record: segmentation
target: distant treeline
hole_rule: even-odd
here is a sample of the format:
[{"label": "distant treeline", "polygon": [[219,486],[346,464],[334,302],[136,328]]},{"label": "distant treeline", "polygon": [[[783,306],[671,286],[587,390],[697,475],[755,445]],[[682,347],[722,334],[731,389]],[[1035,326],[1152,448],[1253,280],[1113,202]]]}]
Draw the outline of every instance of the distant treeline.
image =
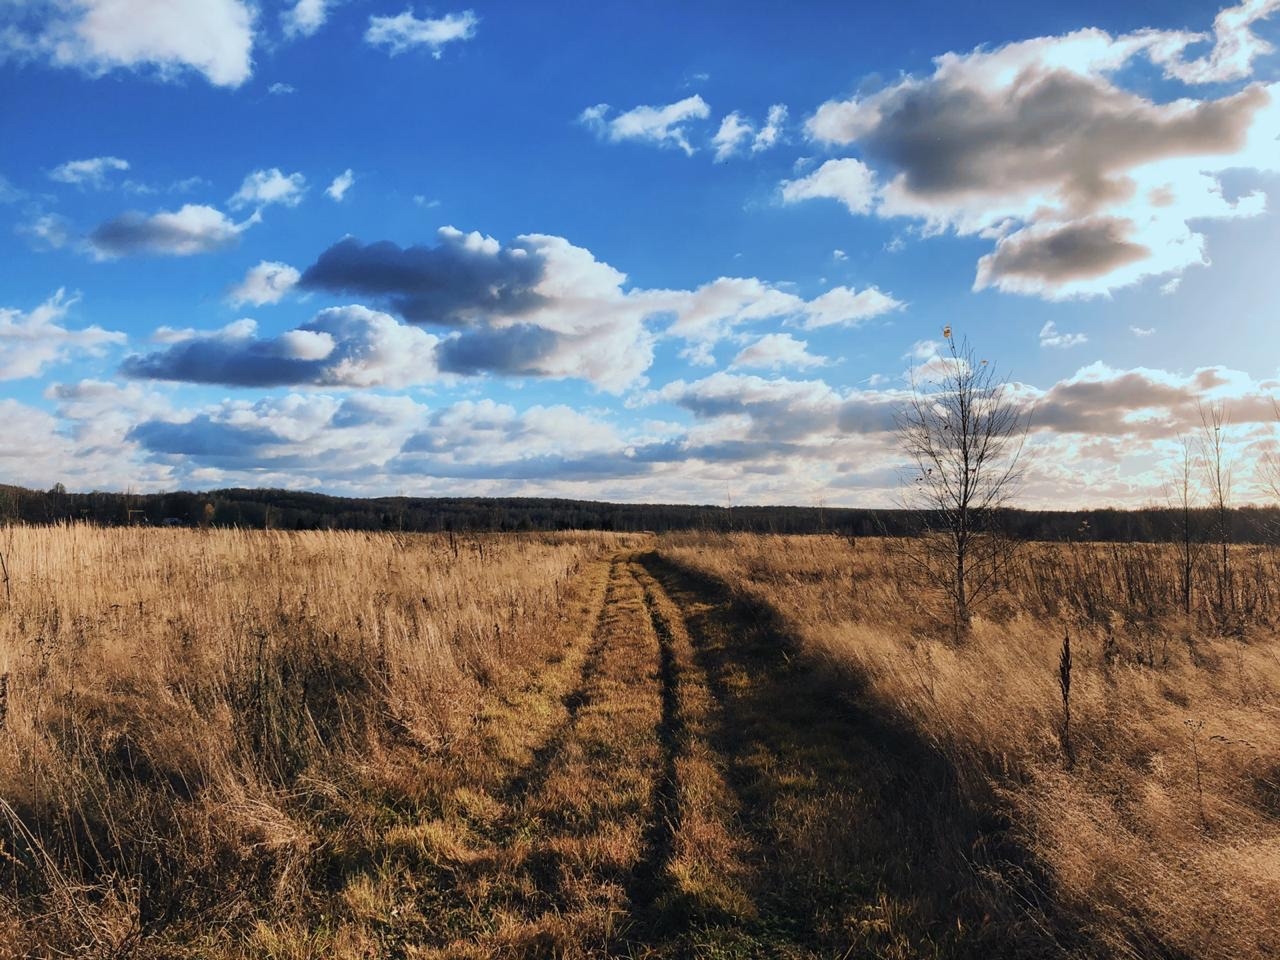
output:
[{"label": "distant treeline", "polygon": [[[0,485],[0,520],[39,524],[78,520],[107,525],[131,524],[265,528],[296,530],[327,529],[420,532],[551,531],[557,530],[754,532],[788,534],[832,533],[847,536],[903,535],[917,532],[919,517],[906,511],[824,507],[627,504],[544,498],[350,498],[274,489],[232,489],[140,495],[114,492],[69,493],[59,485],[45,492]],[[1158,541],[1181,539],[1183,519],[1179,511],[1160,508],[1065,511],[1010,510],[1005,513],[1006,529],[1018,538],[1042,540]],[[1230,512],[1231,541],[1247,543],[1280,542],[1280,508],[1243,507]],[[1196,512],[1191,521],[1195,539],[1217,538],[1214,517],[1206,510]]]}]

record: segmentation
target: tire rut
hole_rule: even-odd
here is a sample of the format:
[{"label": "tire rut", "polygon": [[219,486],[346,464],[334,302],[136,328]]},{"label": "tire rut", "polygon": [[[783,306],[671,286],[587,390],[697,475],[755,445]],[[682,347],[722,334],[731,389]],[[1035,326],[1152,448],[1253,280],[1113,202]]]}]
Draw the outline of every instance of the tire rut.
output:
[{"label": "tire rut", "polygon": [[549,774],[552,763],[571,732],[579,712],[587,702],[589,686],[599,670],[606,639],[603,627],[609,604],[609,598],[621,561],[615,557],[611,562],[601,602],[591,627],[591,640],[578,671],[577,681],[571,689],[559,699],[565,715],[546,739],[534,751],[528,763],[510,775],[496,793],[499,800],[505,803],[516,802],[520,797],[536,791]]},{"label": "tire rut", "polygon": [[679,822],[675,802],[675,749],[680,723],[675,694],[675,664],[646,613],[643,590],[625,555],[613,559],[603,602],[578,684],[563,698],[564,720],[500,793],[501,815],[473,831],[473,850],[451,879],[480,917],[467,941],[448,935],[438,943],[442,956],[614,956],[633,953],[652,927],[652,909],[661,889],[672,836]]},{"label": "tire rut", "polygon": [[681,830],[682,818],[678,761],[687,748],[688,734],[681,704],[680,691],[682,665],[677,662],[673,635],[669,625],[659,612],[651,587],[643,582],[634,567],[629,571],[643,592],[646,613],[659,646],[659,675],[661,703],[661,716],[656,732],[662,752],[661,767],[651,792],[649,819],[644,832],[644,852],[632,873],[628,888],[633,907],[638,939],[651,942],[660,938],[663,925],[662,901],[670,886],[669,870],[675,841]]},{"label": "tire rut", "polygon": [[943,758],[907,730],[893,725],[857,697],[857,678],[832,672],[806,655],[803,646],[771,606],[697,570],[649,551],[637,561],[661,587],[682,622],[714,705],[706,737],[723,763],[746,888],[755,916],[740,915],[726,932],[732,944],[717,957],[918,956],[999,958],[1058,955],[1056,944],[1016,917],[1005,927],[989,923],[993,902],[976,877],[972,855],[983,843],[980,818],[960,800],[953,773]]}]

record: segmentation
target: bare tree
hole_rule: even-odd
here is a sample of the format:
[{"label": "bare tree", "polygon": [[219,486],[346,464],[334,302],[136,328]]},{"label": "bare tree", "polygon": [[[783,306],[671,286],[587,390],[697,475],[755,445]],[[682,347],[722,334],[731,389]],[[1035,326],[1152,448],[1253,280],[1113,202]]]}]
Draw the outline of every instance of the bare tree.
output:
[{"label": "bare tree", "polygon": [[1025,409],[1011,394],[1008,383],[987,360],[979,360],[966,339],[958,345],[948,325],[943,332],[948,353],[911,372],[911,396],[896,419],[900,446],[910,459],[912,472],[903,494],[904,506],[916,513],[921,535],[906,542],[910,557],[951,600],[955,635],[959,638],[969,627],[972,610],[990,598],[1014,554],[1014,543],[1001,529],[1001,508],[1006,507],[1021,483],[1021,458],[1028,421]]}]

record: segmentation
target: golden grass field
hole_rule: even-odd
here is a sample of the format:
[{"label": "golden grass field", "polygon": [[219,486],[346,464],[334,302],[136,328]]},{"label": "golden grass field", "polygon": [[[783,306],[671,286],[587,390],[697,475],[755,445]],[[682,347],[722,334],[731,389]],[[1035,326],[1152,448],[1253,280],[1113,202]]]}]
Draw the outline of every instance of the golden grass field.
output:
[{"label": "golden grass field", "polygon": [[[1148,545],[1027,545],[966,638],[955,640],[942,599],[915,576],[898,542],[814,537],[566,534],[444,535],[13,527],[0,530],[9,580],[0,596],[0,957],[296,958],[559,957],[1271,957],[1280,952],[1280,618],[1277,557],[1262,548],[1236,548],[1228,593],[1212,596],[1211,556],[1202,553],[1193,615],[1182,614],[1175,549]],[[1059,659],[1065,633],[1072,639],[1071,756],[1064,749]]]}]

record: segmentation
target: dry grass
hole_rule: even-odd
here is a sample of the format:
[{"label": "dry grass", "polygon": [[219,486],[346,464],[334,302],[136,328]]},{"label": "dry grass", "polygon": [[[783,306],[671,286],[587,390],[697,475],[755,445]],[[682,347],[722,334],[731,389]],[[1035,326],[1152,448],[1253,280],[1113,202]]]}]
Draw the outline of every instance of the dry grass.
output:
[{"label": "dry grass", "polygon": [[[1011,957],[1079,955],[1262,958],[1280,951],[1280,650],[1278,560],[1265,550],[1237,550],[1221,593],[1206,553],[1193,616],[1181,617],[1176,556],[1163,546],[1058,545],[1028,548],[962,645],[949,640],[950,617],[892,542],[745,536],[512,535],[477,537],[71,528],[0,530],[11,591],[0,594],[0,957],[196,958],[555,957]],[[1071,758],[1064,749],[1059,663],[1064,634],[1071,636]]]},{"label": "dry grass", "polygon": [[5,677],[0,731],[0,956],[120,955],[190,946],[198,955],[365,956],[384,950],[377,914],[394,909],[383,894],[395,884],[394,852],[409,847],[422,856],[448,856],[449,836],[432,837],[429,820],[489,787],[525,758],[554,717],[538,717],[543,690],[568,681],[584,625],[600,602],[599,566],[619,547],[619,538],[584,534],[468,538],[350,534],[73,528],[1,530],[0,543],[12,578],[10,601],[0,601],[0,676]]},{"label": "dry grass", "polygon": [[[891,542],[743,536],[710,538],[672,535],[661,540],[660,553],[674,563],[709,574],[778,610],[808,656],[841,670],[872,709],[925,738],[951,765],[972,805],[1005,813],[1012,835],[1043,873],[1009,877],[1011,896],[1041,896],[1074,935],[1072,941],[1110,955],[1140,957],[1263,958],[1280,952],[1280,647],[1276,635],[1278,558],[1265,550],[1236,550],[1229,592],[1219,596],[1213,569],[1205,563],[1197,577],[1206,587],[1189,622],[1179,615],[1178,567],[1173,549],[1158,546],[1036,545],[1024,551],[1001,595],[960,646],[948,640],[946,611]],[[1059,657],[1065,632],[1071,634],[1073,765],[1063,751]]]}]

